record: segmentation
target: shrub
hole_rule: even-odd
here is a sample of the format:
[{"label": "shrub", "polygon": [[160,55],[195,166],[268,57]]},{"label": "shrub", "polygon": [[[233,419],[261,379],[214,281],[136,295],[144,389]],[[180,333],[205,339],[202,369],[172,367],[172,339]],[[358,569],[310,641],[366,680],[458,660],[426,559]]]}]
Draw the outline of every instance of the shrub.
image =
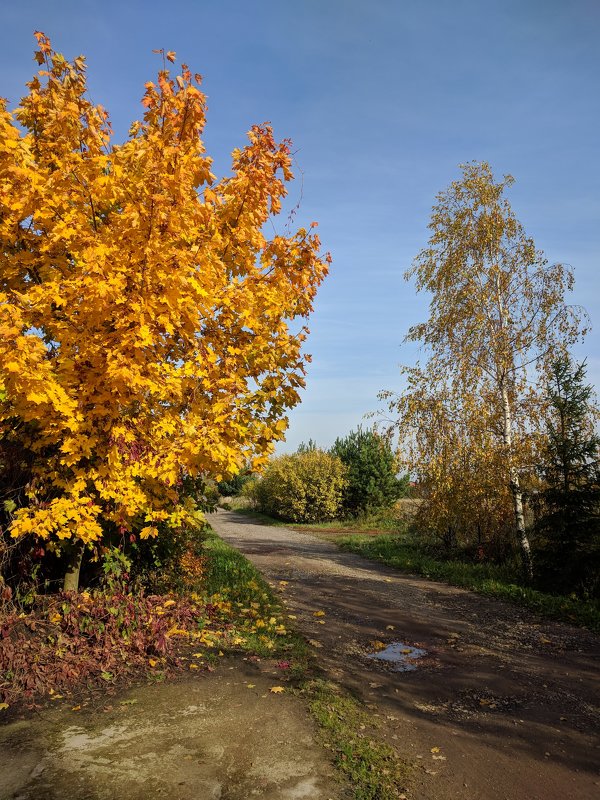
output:
[{"label": "shrub", "polygon": [[408,475],[399,480],[397,476],[398,466],[396,458],[389,443],[373,430],[364,430],[360,427],[342,439],[338,438],[331,449],[331,454],[339,458],[347,467],[347,485],[344,491],[343,502],[344,510],[350,514],[356,516],[367,511],[391,506],[397,499],[406,493],[408,485]]},{"label": "shrub", "polygon": [[259,509],[265,513],[293,522],[322,522],[335,518],[341,508],[343,493],[346,486],[346,468],[338,458],[317,448],[275,458],[270,462],[262,478],[255,487],[255,495]]}]

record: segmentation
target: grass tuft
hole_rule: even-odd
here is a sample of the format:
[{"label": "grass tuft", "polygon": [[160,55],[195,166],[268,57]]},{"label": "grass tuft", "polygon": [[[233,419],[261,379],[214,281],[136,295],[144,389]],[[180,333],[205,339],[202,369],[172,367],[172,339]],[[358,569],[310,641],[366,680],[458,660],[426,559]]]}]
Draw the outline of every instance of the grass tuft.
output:
[{"label": "grass tuft", "polygon": [[410,767],[400,759],[394,750],[379,737],[374,718],[365,711],[357,701],[346,693],[342,693],[335,685],[323,680],[313,680],[303,687],[302,694],[307,698],[311,712],[320,726],[325,746],[332,751],[336,765],[347,777],[353,785],[356,800],[394,800],[407,785]]}]

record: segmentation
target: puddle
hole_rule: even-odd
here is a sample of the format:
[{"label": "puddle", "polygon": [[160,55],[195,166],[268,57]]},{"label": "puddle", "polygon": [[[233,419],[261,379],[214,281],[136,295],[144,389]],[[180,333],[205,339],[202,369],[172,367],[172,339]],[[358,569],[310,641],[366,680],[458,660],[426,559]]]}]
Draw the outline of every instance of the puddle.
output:
[{"label": "puddle", "polygon": [[413,671],[417,669],[417,665],[413,661],[427,655],[427,651],[407,644],[402,642],[394,642],[384,649],[368,656],[370,658],[386,662],[394,665],[394,671],[402,672]]}]

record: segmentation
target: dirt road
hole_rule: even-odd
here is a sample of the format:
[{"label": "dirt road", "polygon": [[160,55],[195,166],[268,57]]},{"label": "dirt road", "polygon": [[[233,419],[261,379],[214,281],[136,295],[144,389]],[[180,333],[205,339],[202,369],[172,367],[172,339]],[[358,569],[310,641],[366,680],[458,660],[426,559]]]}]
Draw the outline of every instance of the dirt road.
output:
[{"label": "dirt road", "polygon": [[[458,798],[465,800],[589,800],[600,795],[600,751],[597,671],[600,637],[571,626],[540,620],[529,612],[464,590],[407,575],[341,551],[329,543],[288,529],[261,525],[241,515],[221,510],[209,519],[221,537],[244,553],[281,592],[299,630],[312,642],[321,664],[335,680],[354,691],[383,719],[389,740],[415,768],[410,797],[416,800]],[[400,663],[390,664],[371,657],[396,641],[400,643]],[[415,659],[412,646],[426,652]]]}]

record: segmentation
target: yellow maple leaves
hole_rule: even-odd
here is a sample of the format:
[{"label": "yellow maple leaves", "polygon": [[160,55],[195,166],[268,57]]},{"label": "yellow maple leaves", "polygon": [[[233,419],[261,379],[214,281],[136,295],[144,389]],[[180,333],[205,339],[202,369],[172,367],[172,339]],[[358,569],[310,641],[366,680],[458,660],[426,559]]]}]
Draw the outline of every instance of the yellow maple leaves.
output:
[{"label": "yellow maple leaves", "polygon": [[[306,359],[301,350],[306,333],[289,330],[289,320],[310,314],[314,294],[329,268],[316,233],[305,230],[267,240],[262,230],[267,219],[279,211],[291,173],[290,143],[276,143],[269,125],[253,126],[247,146],[234,152],[232,175],[216,182],[202,142],[206,103],[199,80],[185,65],[174,79],[165,67],[145,88],[143,118],[132,125],[127,142],[112,146],[107,112],[87,99],[84,59],[69,61],[53,51],[47,36],[38,32],[40,73],[28,85],[29,91],[13,114],[0,104],[0,235],[2,242],[0,298],[0,424],[5,437],[15,439],[31,455],[32,473],[26,503],[15,514],[11,534],[98,541],[106,524],[153,538],[163,525],[175,528],[198,521],[197,511],[181,487],[185,477],[228,475],[247,462],[261,465],[285,430],[284,411],[298,402]],[[169,50],[163,57],[172,64],[176,55]]]}]

